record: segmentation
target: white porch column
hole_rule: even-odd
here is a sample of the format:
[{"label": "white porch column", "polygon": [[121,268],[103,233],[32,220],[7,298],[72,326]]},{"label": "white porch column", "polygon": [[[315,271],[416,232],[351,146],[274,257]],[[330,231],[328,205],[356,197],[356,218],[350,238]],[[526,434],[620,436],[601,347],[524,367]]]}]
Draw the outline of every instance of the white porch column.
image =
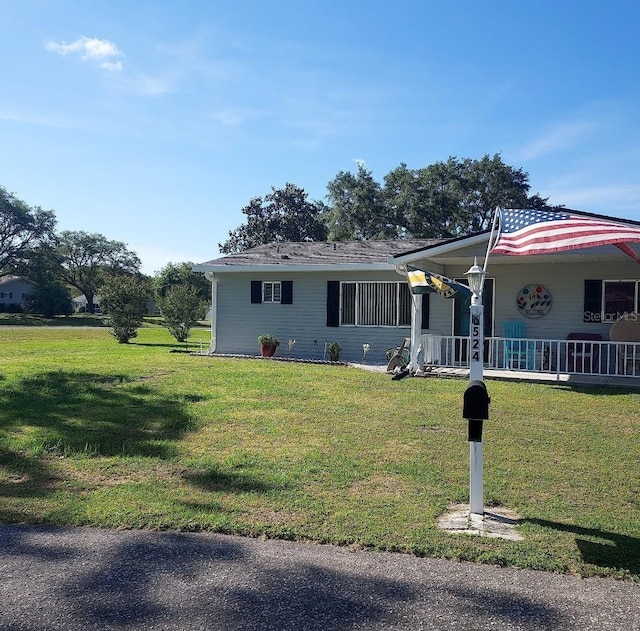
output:
[{"label": "white porch column", "polygon": [[411,336],[410,353],[410,359],[408,369],[413,373],[417,371],[420,367],[418,364],[418,356],[421,339],[422,330],[421,326],[422,322],[422,295],[418,294],[412,294]]},{"label": "white porch column", "polygon": [[210,272],[205,272],[205,278],[211,282],[211,337],[209,350],[212,354],[216,351],[217,341],[217,281],[214,273]]}]

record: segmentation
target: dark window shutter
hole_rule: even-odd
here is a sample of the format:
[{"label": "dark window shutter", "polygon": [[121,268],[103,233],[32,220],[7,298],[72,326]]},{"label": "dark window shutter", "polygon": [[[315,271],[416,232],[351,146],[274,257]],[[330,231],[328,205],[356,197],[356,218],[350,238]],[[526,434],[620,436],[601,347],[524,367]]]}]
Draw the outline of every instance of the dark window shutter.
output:
[{"label": "dark window shutter", "polygon": [[338,327],[339,325],[340,286],[340,281],[327,281],[327,304],[326,325],[329,327]]},{"label": "dark window shutter", "polygon": [[422,308],[421,329],[429,329],[429,322],[430,300],[430,293],[425,293],[421,295],[422,301]]},{"label": "dark window shutter", "polygon": [[595,280],[585,279],[584,284],[584,303],[583,322],[600,322],[602,307],[602,280]]},{"label": "dark window shutter", "polygon": [[262,302],[262,281],[251,281],[251,304],[258,304]]},{"label": "dark window shutter", "polygon": [[293,289],[292,291],[293,281],[281,281],[281,304],[293,304]]}]

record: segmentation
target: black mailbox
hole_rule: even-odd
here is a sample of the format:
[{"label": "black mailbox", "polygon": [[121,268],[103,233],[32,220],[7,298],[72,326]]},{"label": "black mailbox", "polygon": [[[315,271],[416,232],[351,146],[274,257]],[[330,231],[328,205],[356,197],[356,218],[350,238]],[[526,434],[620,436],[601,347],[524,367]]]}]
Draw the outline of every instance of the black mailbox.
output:
[{"label": "black mailbox", "polygon": [[489,418],[489,407],[490,399],[484,382],[479,380],[474,380],[469,383],[464,393],[463,408],[463,418],[470,420],[485,420]]}]

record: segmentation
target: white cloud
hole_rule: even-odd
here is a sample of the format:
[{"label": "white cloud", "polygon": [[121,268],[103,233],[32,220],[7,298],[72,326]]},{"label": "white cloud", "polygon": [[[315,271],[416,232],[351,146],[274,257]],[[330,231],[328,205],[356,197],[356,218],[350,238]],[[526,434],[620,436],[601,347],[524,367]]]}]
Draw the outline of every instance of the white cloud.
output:
[{"label": "white cloud", "polygon": [[212,111],[210,115],[211,120],[222,127],[231,128],[236,128],[240,127],[249,121],[264,117],[268,115],[268,111],[257,108],[238,107],[228,109]]},{"label": "white cloud", "polygon": [[135,88],[138,93],[148,96],[160,96],[172,92],[174,88],[173,80],[169,78],[147,76],[136,79],[135,83]]},{"label": "white cloud", "polygon": [[525,160],[538,158],[551,153],[570,148],[592,133],[597,128],[596,124],[590,121],[573,121],[565,123],[560,123],[553,126],[523,147],[520,152],[520,158]]},{"label": "white cloud", "polygon": [[78,129],[82,127],[77,118],[64,117],[31,111],[23,108],[18,110],[0,109],[0,121],[6,121],[23,124],[66,129]]},{"label": "white cloud", "polygon": [[117,62],[104,62],[101,64],[101,68],[111,72],[117,72],[122,71],[123,67],[122,63],[119,61]]},{"label": "white cloud", "polygon": [[121,71],[123,67],[121,61],[113,61],[113,58],[125,56],[112,41],[107,40],[83,36],[70,43],[62,42],[47,42],[45,45],[46,49],[64,56],[71,54],[76,54],[80,56],[82,60],[89,60],[99,62],[100,67],[108,71],[113,72]]}]

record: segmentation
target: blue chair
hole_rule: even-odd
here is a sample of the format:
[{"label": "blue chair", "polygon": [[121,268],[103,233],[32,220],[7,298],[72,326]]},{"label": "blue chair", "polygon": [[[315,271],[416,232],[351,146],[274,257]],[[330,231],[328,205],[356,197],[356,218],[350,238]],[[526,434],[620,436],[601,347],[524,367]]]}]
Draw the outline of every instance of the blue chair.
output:
[{"label": "blue chair", "polygon": [[513,369],[520,370],[525,369],[530,370],[534,370],[535,364],[535,342],[531,340],[526,340],[526,330],[525,323],[521,321],[504,321],[503,326],[504,350],[504,367],[509,370]]}]

